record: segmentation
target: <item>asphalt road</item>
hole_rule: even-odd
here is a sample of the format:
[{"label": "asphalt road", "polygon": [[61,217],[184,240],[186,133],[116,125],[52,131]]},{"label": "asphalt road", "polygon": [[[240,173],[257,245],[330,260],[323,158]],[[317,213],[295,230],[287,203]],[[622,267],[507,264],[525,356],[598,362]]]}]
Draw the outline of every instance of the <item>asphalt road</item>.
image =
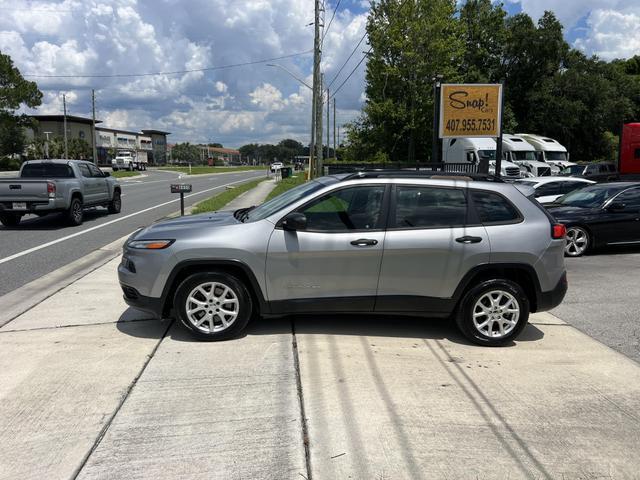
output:
[{"label": "asphalt road", "polygon": [[[0,226],[0,296],[61,267],[140,228],[180,210],[179,195],[170,193],[169,184],[178,182],[178,173],[148,170],[143,178],[122,179],[123,204],[121,214],[109,215],[104,207],[86,211],[83,225],[76,227],[66,226],[58,215],[39,217],[32,215],[24,217],[20,225],[14,228]],[[193,193],[185,195],[185,207],[223,191],[225,186],[265,175],[265,170],[256,171],[193,176],[181,179],[181,183],[193,184]]]},{"label": "asphalt road", "polygon": [[640,363],[640,248],[611,249],[582,257],[566,259],[569,284],[569,290],[562,304],[551,312],[588,335]]}]

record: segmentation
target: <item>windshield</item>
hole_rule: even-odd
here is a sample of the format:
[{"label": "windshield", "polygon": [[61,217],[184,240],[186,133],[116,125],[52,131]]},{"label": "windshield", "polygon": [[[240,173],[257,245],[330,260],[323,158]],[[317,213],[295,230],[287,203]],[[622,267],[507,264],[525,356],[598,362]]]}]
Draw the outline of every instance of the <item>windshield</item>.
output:
[{"label": "windshield", "polygon": [[494,160],[496,159],[496,150],[480,150],[479,149],[478,154],[481,159],[485,159]]},{"label": "windshield", "polygon": [[70,166],[66,164],[44,163],[34,163],[32,164],[25,164],[21,173],[21,177],[30,178],[73,178],[74,176],[73,172]]},{"label": "windshield", "polygon": [[618,193],[623,189],[619,186],[615,186],[595,185],[571,192],[558,199],[556,203],[566,206],[570,206],[584,208],[597,208],[604,204],[607,200]]},{"label": "windshield", "polygon": [[559,161],[566,161],[567,159],[567,153],[565,152],[553,151],[546,151],[545,154],[546,160]]},{"label": "windshield", "polygon": [[270,216],[285,207],[326,186],[325,184],[314,181],[311,181],[298,186],[283,193],[255,208],[249,211],[245,220],[246,221],[254,221],[261,220]]},{"label": "windshield", "polygon": [[573,165],[565,168],[560,172],[560,175],[566,176],[575,175],[581,175],[584,169],[584,166],[580,165]]},{"label": "windshield", "polygon": [[536,159],[535,151],[511,151],[512,155],[515,160],[522,160],[535,161]]}]

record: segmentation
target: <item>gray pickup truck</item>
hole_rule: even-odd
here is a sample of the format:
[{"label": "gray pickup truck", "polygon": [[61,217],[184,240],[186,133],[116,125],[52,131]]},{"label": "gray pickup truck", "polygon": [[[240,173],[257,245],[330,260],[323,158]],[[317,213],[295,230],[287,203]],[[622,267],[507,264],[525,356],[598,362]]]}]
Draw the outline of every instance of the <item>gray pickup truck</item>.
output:
[{"label": "gray pickup truck", "polygon": [[18,178],[0,178],[0,222],[6,226],[17,226],[24,215],[31,214],[42,216],[51,213],[63,213],[66,220],[72,225],[82,225],[84,208],[100,206],[107,207],[110,213],[119,213],[121,209],[121,186],[108,172],[103,172],[90,162],[78,160],[34,160],[23,163]]}]

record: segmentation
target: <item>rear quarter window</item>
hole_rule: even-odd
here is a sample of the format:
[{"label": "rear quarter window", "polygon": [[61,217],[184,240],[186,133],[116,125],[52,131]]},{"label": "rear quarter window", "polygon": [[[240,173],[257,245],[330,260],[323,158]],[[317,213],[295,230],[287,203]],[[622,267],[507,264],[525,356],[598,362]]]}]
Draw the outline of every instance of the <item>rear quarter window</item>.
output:
[{"label": "rear quarter window", "polygon": [[516,223],[522,221],[522,217],[518,210],[503,196],[493,192],[473,190],[470,193],[475,209],[480,220],[483,225],[490,225]]}]

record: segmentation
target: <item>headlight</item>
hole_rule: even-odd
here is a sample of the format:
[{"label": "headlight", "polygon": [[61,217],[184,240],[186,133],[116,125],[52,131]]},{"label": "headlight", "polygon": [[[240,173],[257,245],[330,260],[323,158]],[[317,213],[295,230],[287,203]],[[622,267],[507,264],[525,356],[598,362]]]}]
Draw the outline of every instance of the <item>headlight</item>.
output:
[{"label": "headlight", "polygon": [[175,240],[171,239],[165,239],[163,240],[134,240],[129,243],[128,247],[136,249],[152,249],[150,250],[164,249],[170,246]]}]

